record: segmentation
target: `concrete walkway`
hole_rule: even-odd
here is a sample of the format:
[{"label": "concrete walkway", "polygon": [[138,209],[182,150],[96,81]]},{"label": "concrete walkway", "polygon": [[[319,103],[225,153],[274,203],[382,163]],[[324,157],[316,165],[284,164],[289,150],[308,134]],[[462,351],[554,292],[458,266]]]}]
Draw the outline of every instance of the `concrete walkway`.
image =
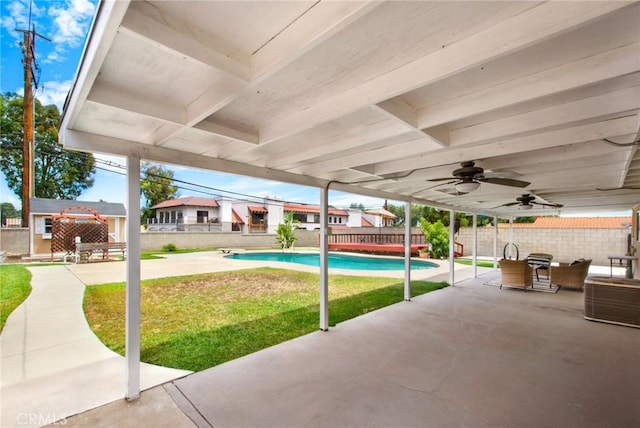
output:
[{"label": "concrete walkway", "polygon": [[[28,269],[32,272],[32,292],[23,304],[19,306],[9,318],[0,336],[1,360],[0,397],[2,408],[0,423],[1,427],[28,426],[41,426],[123,398],[125,382],[125,359],[106,348],[90,329],[83,313],[82,304],[85,285],[64,266],[43,266]],[[184,376],[191,372],[143,364],[141,370],[141,385],[144,390]]]}]

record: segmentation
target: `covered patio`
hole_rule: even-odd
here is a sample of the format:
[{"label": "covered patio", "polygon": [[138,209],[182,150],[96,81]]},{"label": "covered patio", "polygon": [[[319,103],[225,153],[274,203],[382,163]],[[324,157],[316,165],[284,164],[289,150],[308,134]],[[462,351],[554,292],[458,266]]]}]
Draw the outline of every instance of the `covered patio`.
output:
[{"label": "covered patio", "polygon": [[330,333],[316,332],[146,391],[136,403],[117,402],[69,419],[69,426],[134,426],[139,423],[169,423],[173,426],[192,426],[243,427],[254,426],[277,427],[356,427],[464,426],[513,427],[635,427],[640,423],[640,368],[638,361],[640,342],[637,329],[584,321],[582,293],[562,290],[555,294],[509,290],[483,285],[485,279],[466,279],[451,287],[382,309],[337,325]]},{"label": "covered patio", "polygon": [[[328,330],[327,214],[331,189],[405,202],[406,224],[412,202],[449,210],[452,222],[456,211],[495,218],[529,215],[629,210],[640,202],[640,59],[640,2],[244,2],[102,1],[73,87],[65,106],[59,141],[70,149],[120,155],[128,158],[127,373],[126,398],[139,398],[139,208],[140,160],[145,160],[277,180],[318,188],[321,204],[320,330]],[[319,425],[429,425],[428,415],[441,415],[432,425],[600,425],[638,425],[638,371],[637,330],[588,323],[579,316],[580,293],[555,308],[542,296],[468,287],[456,282],[451,246],[448,281],[457,285],[420,304],[405,303],[353,322],[368,322],[348,333],[317,334],[286,344],[276,358],[269,350],[175,383],[212,424]],[[216,421],[221,411],[208,414],[199,397],[232,417],[233,397],[243,397],[250,385],[255,401],[240,420]],[[409,301],[410,247],[406,245],[405,298]],[[267,407],[280,417],[294,410],[302,419],[268,419]],[[638,215],[634,211],[633,248],[638,249]],[[286,369],[285,361],[303,363],[299,371]],[[293,408],[283,399],[294,395],[301,399]],[[339,386],[345,393],[324,397]],[[351,420],[348,408],[360,409]],[[322,371],[332,357],[332,371]],[[211,389],[200,390],[197,378]]]}]

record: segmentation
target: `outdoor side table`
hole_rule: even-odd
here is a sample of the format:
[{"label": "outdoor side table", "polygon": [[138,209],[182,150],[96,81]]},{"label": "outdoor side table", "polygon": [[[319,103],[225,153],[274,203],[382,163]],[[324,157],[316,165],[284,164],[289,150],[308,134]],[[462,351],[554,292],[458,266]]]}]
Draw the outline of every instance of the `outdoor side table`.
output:
[{"label": "outdoor side table", "polygon": [[637,260],[637,257],[633,256],[621,255],[609,255],[607,256],[610,261],[610,277],[613,277],[613,260],[618,260],[621,265],[623,261],[627,261],[626,278],[633,279],[632,262],[633,260]]}]

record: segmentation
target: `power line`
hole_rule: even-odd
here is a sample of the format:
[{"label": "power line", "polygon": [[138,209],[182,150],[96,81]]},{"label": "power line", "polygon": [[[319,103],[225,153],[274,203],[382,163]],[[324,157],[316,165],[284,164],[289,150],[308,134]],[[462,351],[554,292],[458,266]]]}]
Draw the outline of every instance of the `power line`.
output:
[{"label": "power line", "polygon": [[[265,197],[222,189],[206,185],[178,179],[176,178],[169,178],[158,174],[148,173],[147,175],[155,178],[168,179],[173,183],[179,183],[174,185],[179,189],[216,197],[223,197],[239,201],[245,201],[249,200],[259,202],[264,201]],[[94,158],[94,162],[113,168],[122,170],[126,170],[126,166],[112,161]],[[95,169],[123,176],[127,173],[94,165]],[[48,152],[42,149],[38,149],[39,154],[54,157],[62,157],[62,153]],[[298,205],[308,205],[315,206],[318,204],[313,204],[294,201],[281,200],[280,202]],[[381,207],[379,205],[365,206],[363,204],[364,210]],[[20,149],[15,147],[5,147],[5,149],[14,150]],[[80,164],[81,160],[66,159]],[[351,207],[333,207],[335,208],[346,209]],[[147,178],[141,175],[141,180]],[[89,154],[82,153],[87,156]]]}]

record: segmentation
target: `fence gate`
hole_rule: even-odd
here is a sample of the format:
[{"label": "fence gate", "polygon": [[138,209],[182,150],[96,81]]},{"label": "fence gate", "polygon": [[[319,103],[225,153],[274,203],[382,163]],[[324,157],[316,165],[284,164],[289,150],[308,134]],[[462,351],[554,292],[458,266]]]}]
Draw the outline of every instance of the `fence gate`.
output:
[{"label": "fence gate", "polygon": [[[99,212],[88,207],[77,206],[64,209],[57,215],[52,215],[52,227],[51,256],[52,260],[54,253],[59,252],[70,254],[74,253],[76,249],[75,245],[76,237],[80,237],[81,242],[108,242],[108,219],[101,216]],[[79,215],[78,211],[88,213]]]}]

